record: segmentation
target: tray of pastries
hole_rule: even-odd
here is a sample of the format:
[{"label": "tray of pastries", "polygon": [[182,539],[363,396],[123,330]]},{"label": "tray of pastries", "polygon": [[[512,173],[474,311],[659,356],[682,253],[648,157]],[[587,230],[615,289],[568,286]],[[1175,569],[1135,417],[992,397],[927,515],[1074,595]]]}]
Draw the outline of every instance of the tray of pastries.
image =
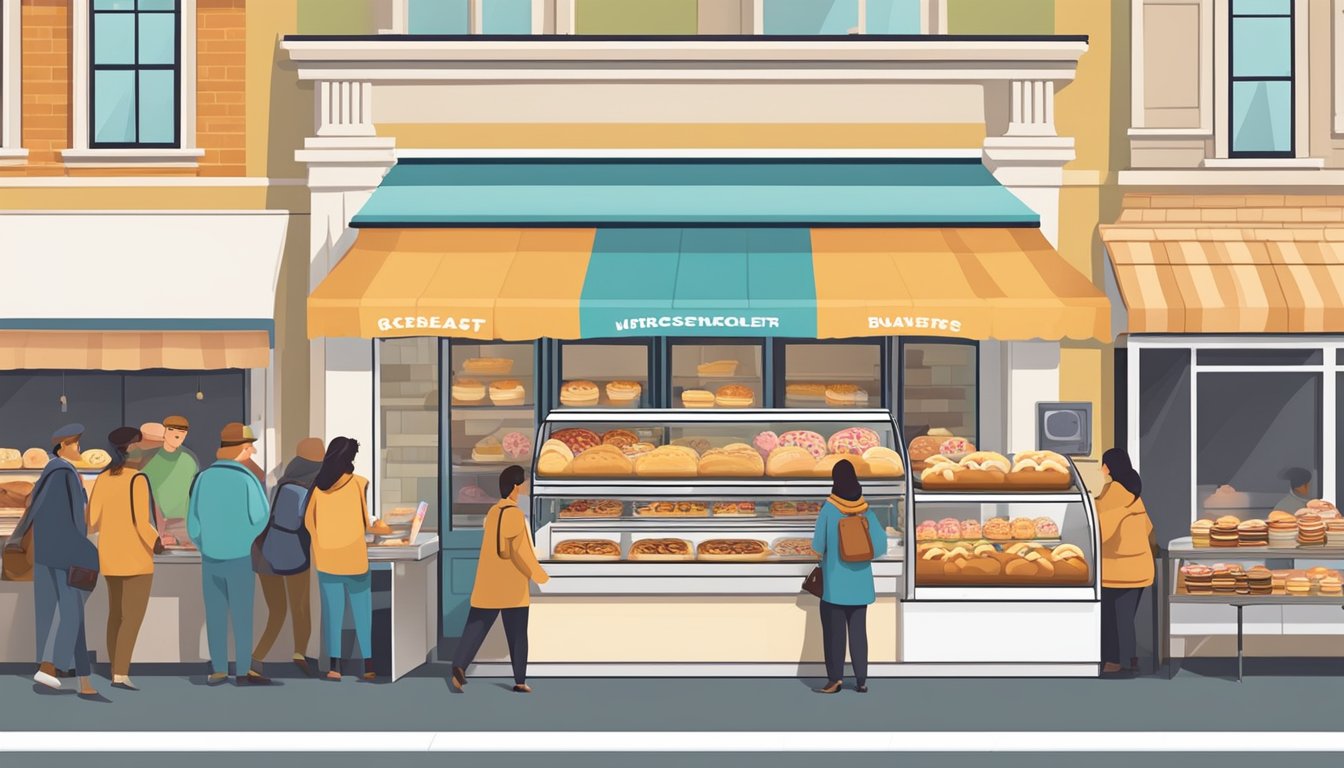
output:
[{"label": "tray of pastries", "polygon": [[697,548],[697,556],[699,560],[714,561],[739,561],[744,562],[763,561],[771,557],[772,552],[765,542],[752,539],[710,539],[700,543]]},{"label": "tray of pastries", "polygon": [[679,561],[694,560],[695,554],[690,541],[673,538],[654,538],[635,541],[630,548],[628,559],[634,561]]},{"label": "tray of pastries", "polygon": [[624,506],[622,502],[614,499],[603,499],[601,500],[577,500],[569,504],[558,513],[557,517],[561,519],[609,519],[622,517]]},{"label": "tray of pastries", "polygon": [[621,556],[621,549],[617,542],[604,539],[574,539],[559,542],[553,546],[553,559],[557,560],[580,561],[618,561]]},{"label": "tray of pastries", "polygon": [[712,503],[712,512],[714,517],[754,517],[756,514],[756,506],[755,502],[747,501],[726,501]]},{"label": "tray of pastries", "polygon": [[772,517],[815,517],[819,515],[822,506],[822,502],[804,501],[786,501],[782,500],[770,502],[770,513]]},{"label": "tray of pastries", "polygon": [[812,538],[794,537],[776,539],[771,546],[777,557],[783,559],[796,559],[817,560],[820,556],[812,547]]},{"label": "tray of pastries", "polygon": [[709,513],[709,505],[703,502],[687,501],[664,501],[645,504],[637,507],[635,513],[636,517],[707,517]]},{"label": "tray of pastries", "polygon": [[917,548],[916,584],[920,586],[961,585],[994,586],[1085,585],[1090,581],[1090,571],[1081,548],[1071,544],[1062,544],[1052,547],[1033,542],[1018,542],[1002,545],[986,540],[976,542],[926,542]]},{"label": "tray of pastries", "polygon": [[927,490],[987,491],[994,490],[1033,491],[1062,491],[1072,487],[1073,482],[1066,457],[1051,451],[1031,451],[1019,453],[1012,459],[1003,454],[991,451],[975,451],[959,457],[940,454],[931,455],[921,462],[924,467],[920,472],[919,479],[922,487]]}]

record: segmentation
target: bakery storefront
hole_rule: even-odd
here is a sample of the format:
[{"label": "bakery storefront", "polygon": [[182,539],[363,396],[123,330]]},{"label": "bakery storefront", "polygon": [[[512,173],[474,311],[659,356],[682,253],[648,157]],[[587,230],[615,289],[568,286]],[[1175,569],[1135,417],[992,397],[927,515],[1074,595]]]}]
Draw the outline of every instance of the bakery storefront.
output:
[{"label": "bakery storefront", "polygon": [[[26,266],[9,274],[10,293],[0,325],[0,540],[13,532],[48,456],[50,434],[64,423],[84,424],[84,461],[79,468],[88,490],[109,459],[106,435],[119,426],[162,422],[169,416],[185,417],[190,426],[184,446],[203,465],[213,461],[221,429],[227,422],[246,422],[259,437],[257,462],[268,468],[274,462],[273,351],[276,286],[289,218],[285,212],[54,212],[0,214],[0,243]],[[146,662],[191,662],[205,658],[199,557],[184,535],[184,520],[165,520],[159,530],[173,545],[156,559],[159,571],[136,658]],[[0,661],[32,662],[32,584],[0,581],[0,615],[15,617],[0,634]],[[90,627],[106,624],[107,591],[95,590],[88,606]],[[106,660],[105,635],[90,631],[89,648]]]},{"label": "bakery storefront", "polygon": [[[843,456],[855,461],[888,535],[888,551],[875,566],[879,598],[868,618],[874,673],[1096,674],[1099,624],[1095,517],[1086,488],[1069,458],[981,445],[985,402],[998,420],[1007,409],[1000,388],[981,374],[983,344],[1108,338],[1109,302],[1090,281],[1064,261],[1042,235],[1038,217],[976,161],[542,161],[402,160],[354,218],[355,243],[309,298],[309,337],[374,339],[372,403],[339,403],[344,412],[372,409],[378,455],[375,484],[380,513],[394,517],[424,500],[442,534],[441,631],[451,643],[465,615],[484,514],[496,498],[498,471],[515,462],[533,474],[530,505],[537,548],[553,578],[533,598],[534,674],[796,674],[822,662],[814,599],[798,592],[810,566],[813,518],[829,490],[829,467]],[[1022,617],[991,649],[970,640],[1003,611]],[[489,671],[504,659],[502,642],[492,635],[477,663]],[[1057,629],[1042,642],[1042,621]]]}]

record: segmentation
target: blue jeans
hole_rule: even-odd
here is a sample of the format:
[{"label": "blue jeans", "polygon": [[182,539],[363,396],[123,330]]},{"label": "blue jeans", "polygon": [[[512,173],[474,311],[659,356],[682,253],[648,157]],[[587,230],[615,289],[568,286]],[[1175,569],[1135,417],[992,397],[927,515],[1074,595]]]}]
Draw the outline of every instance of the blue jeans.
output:
[{"label": "blue jeans", "polygon": [[228,674],[228,633],[230,616],[233,624],[234,648],[239,674],[243,674],[244,660],[249,658],[253,637],[253,608],[255,589],[255,578],[250,557],[228,560],[218,560],[202,557],[203,596],[206,614],[207,639],[212,670],[216,674]]},{"label": "blue jeans", "polygon": [[[90,662],[86,639],[84,608],[88,593],[69,586],[67,570],[35,564],[33,570],[37,662],[49,661],[62,671],[73,667],[81,677],[90,675]],[[55,620],[55,632],[50,631]]]},{"label": "blue jeans", "polygon": [[318,576],[324,636],[329,658],[338,658],[342,656],[342,640],[345,604],[348,596],[357,640],[362,657],[367,660],[372,657],[371,637],[372,628],[371,574],[367,572],[359,575],[347,576],[319,572]]}]

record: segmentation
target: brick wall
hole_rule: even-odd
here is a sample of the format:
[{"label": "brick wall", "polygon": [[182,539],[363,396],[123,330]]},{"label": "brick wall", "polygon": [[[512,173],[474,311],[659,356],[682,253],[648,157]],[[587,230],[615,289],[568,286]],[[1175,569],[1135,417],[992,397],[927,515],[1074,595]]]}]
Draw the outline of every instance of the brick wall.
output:
[{"label": "brick wall", "polygon": [[23,102],[22,143],[30,151],[26,165],[0,166],[0,175],[40,176],[61,175],[174,175],[241,176],[246,174],[245,121],[246,0],[197,0],[197,128],[194,146],[206,150],[197,169],[129,168],[69,170],[62,161],[61,151],[72,146],[71,71],[71,0],[21,0]]}]

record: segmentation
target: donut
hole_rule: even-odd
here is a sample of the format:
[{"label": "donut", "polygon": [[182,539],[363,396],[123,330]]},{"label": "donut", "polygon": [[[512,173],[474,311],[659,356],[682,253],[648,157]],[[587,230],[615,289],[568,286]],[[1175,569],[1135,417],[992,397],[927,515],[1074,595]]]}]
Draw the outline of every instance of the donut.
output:
[{"label": "donut", "polygon": [[842,453],[862,455],[866,450],[882,445],[881,437],[874,431],[864,427],[853,427],[840,430],[831,436],[827,443],[827,447],[831,453]]},{"label": "donut", "polygon": [[792,430],[779,435],[779,447],[793,446],[800,447],[812,454],[814,460],[819,460],[825,456],[828,451],[826,439],[816,432],[805,430]]},{"label": "donut", "polygon": [[529,457],[532,451],[532,440],[526,433],[518,431],[506,433],[502,439],[503,451],[508,458],[516,460]]}]

